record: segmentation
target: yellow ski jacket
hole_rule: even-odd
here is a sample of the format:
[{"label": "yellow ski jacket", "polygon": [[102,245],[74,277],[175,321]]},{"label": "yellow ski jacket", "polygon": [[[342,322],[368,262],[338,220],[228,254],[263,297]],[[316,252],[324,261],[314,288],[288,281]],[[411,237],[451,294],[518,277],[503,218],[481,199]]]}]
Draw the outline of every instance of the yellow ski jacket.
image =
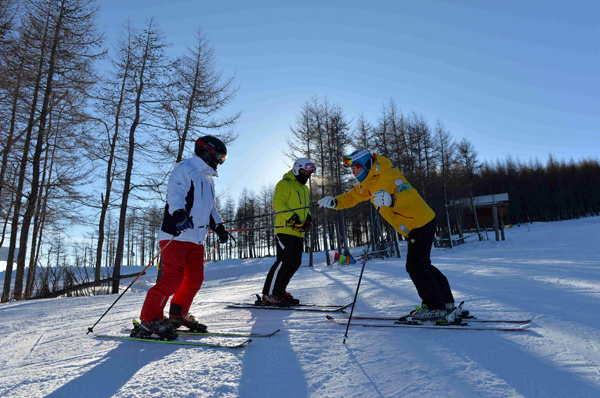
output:
[{"label": "yellow ski jacket", "polygon": [[[293,174],[292,169],[284,175],[282,180],[277,183],[273,199],[273,205],[275,212],[281,212],[287,210],[310,206],[310,192],[307,186],[298,182]],[[288,220],[296,213],[303,223],[310,214],[310,209],[306,209],[298,210],[277,214],[275,218],[275,226],[281,228],[275,228],[275,234],[282,233],[300,237],[304,237],[305,233],[301,232],[295,231],[290,227],[285,228],[288,224]]]},{"label": "yellow ski jacket", "polygon": [[359,203],[368,199],[373,203],[374,193],[383,189],[395,197],[395,203],[393,207],[382,206],[379,213],[400,233],[405,236],[412,230],[423,226],[435,218],[435,214],[415,189],[411,186],[403,175],[397,168],[393,168],[390,160],[377,154],[373,154],[373,166],[364,181],[348,192],[335,197],[338,203],[335,209],[343,209],[352,207]]}]

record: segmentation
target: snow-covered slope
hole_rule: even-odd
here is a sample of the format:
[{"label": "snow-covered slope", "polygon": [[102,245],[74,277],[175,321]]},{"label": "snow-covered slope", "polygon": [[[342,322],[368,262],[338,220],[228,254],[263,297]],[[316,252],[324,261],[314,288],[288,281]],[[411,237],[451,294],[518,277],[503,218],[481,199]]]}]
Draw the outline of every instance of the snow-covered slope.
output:
[{"label": "snow-covered slope", "polygon": [[[600,217],[553,223],[539,223],[506,230],[507,242],[476,242],[450,249],[433,249],[433,262],[447,275],[457,300],[466,300],[466,308],[479,317],[533,318],[530,333],[510,333],[475,331],[382,329],[351,327],[346,345],[342,344],[345,327],[330,324],[321,313],[226,309],[226,302],[250,302],[261,287],[273,259],[233,260],[207,264],[205,284],[195,300],[191,311],[214,331],[240,331],[267,332],[279,328],[283,331],[270,339],[255,339],[248,347],[237,350],[196,348],[139,342],[103,340],[85,334],[117,296],[69,298],[0,304],[0,397],[262,397],[600,397]],[[401,316],[420,301],[404,269],[404,259],[368,260],[354,315]],[[330,304],[352,302],[361,264],[343,267],[326,267],[324,253],[317,253],[315,268],[301,267],[288,289],[304,302]],[[96,332],[124,336],[122,330],[138,315],[146,293],[156,277],[152,274],[142,277],[95,328]],[[221,341],[217,338],[201,338],[208,341]]]}]

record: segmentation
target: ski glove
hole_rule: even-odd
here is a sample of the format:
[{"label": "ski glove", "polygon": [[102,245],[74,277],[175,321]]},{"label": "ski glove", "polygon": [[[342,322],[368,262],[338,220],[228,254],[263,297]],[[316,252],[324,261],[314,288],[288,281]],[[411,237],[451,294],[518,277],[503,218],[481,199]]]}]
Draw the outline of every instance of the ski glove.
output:
[{"label": "ski glove", "polygon": [[320,207],[333,209],[337,206],[337,202],[338,203],[336,199],[330,196],[327,196],[317,202]]},{"label": "ski glove", "polygon": [[312,227],[312,218],[310,214],[309,214],[306,219],[304,223],[303,232],[309,232]]},{"label": "ski glove", "polygon": [[172,216],[173,220],[175,223],[177,231],[180,234],[194,227],[193,220],[192,222],[192,217],[188,217],[187,212],[183,209],[179,209],[174,212]]},{"label": "ski glove", "polygon": [[229,233],[224,229],[226,228],[222,225],[224,224],[218,224],[214,230],[218,236],[218,242],[219,244],[223,244],[227,242],[229,238]]},{"label": "ski glove", "polygon": [[384,190],[380,190],[382,191],[375,192],[373,196],[374,196],[373,203],[378,207],[386,206],[387,207],[393,207],[395,202],[395,198],[387,192]]},{"label": "ski glove", "polygon": [[304,224],[300,219],[298,215],[294,213],[294,215],[289,219],[287,223],[291,225],[293,230],[297,232],[302,232]]}]

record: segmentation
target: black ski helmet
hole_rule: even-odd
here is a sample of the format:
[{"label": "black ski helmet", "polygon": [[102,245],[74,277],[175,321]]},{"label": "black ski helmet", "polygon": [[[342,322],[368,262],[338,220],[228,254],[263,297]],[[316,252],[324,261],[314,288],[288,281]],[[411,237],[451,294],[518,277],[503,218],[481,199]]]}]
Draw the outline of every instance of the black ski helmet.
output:
[{"label": "black ski helmet", "polygon": [[218,166],[226,160],[227,156],[227,149],[225,144],[219,138],[208,135],[197,139],[195,143],[195,154],[205,161],[208,165],[216,171]]}]

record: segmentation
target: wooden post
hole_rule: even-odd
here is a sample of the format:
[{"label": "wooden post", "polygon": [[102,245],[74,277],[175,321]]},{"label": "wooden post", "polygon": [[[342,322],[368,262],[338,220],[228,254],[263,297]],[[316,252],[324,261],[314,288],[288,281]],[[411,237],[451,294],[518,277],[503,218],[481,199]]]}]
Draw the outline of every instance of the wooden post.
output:
[{"label": "wooden post", "polygon": [[450,234],[448,236],[449,240],[450,248],[453,248],[452,239],[450,219],[449,213],[447,199],[446,200],[446,195],[444,192],[444,199],[446,212],[447,220],[448,233]]},{"label": "wooden post", "polygon": [[494,224],[494,228],[496,241],[498,241],[500,240],[499,235],[498,220],[497,215],[497,208],[495,203],[493,203],[492,206],[492,216]]},{"label": "wooden post", "polygon": [[502,241],[505,241],[505,232],[503,220],[503,204],[500,204],[500,216],[499,214],[500,220],[500,229],[501,237]]}]

